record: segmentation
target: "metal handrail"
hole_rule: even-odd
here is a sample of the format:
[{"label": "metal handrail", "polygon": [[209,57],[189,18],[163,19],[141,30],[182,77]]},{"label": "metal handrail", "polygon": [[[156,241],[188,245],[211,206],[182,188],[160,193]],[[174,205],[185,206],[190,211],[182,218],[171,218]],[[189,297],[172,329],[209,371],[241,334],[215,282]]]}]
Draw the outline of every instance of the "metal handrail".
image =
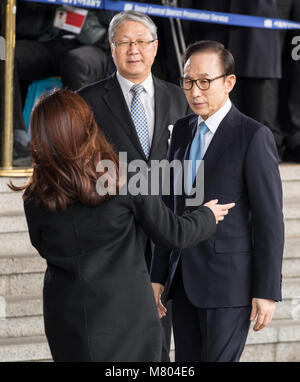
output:
[{"label": "metal handrail", "polygon": [[14,61],[15,37],[16,13],[16,0],[1,0],[1,14],[2,18],[1,23],[1,35],[4,35],[5,39],[5,60],[0,61],[0,64],[2,79],[0,83],[1,110],[0,117],[0,129],[2,132],[1,146],[2,146],[0,162],[0,176],[15,176],[19,177],[24,176],[28,176],[32,173],[32,169],[14,169],[13,165],[13,87]]}]

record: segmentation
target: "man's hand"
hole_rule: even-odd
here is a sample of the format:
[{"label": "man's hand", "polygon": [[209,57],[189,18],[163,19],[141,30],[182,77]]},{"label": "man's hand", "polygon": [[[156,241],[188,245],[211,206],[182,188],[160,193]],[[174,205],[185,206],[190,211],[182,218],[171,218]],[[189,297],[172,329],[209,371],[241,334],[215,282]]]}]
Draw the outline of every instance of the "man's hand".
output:
[{"label": "man's hand", "polygon": [[161,296],[164,290],[164,286],[162,284],[156,283],[152,283],[152,286],[156,303],[159,317],[160,318],[164,317],[166,314],[167,310],[164,306],[161,301]]},{"label": "man's hand", "polygon": [[262,329],[266,326],[272,321],[273,315],[275,311],[275,301],[266,299],[254,298],[252,300],[252,309],[251,313],[250,318],[251,321],[257,317],[256,322],[253,328],[254,331],[258,331]]}]

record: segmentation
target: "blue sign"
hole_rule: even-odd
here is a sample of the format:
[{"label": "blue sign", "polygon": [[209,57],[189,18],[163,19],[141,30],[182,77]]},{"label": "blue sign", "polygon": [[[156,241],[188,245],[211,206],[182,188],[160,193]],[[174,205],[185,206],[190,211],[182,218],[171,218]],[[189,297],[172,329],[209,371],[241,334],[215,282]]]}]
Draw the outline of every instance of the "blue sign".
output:
[{"label": "blue sign", "polygon": [[122,1],[114,1],[106,0],[103,8],[116,11],[123,11],[134,10],[153,16],[172,18],[177,18],[185,20],[196,21],[210,23],[223,24],[233,26],[251,27],[269,29],[300,29],[300,23],[287,20],[276,19],[245,15],[200,10],[184,8],[172,7],[160,5]]},{"label": "blue sign", "polygon": [[153,4],[132,2],[128,1],[100,0],[21,0],[23,1],[38,2],[52,4],[67,5],[88,8],[104,9],[118,12],[132,10],[141,12],[151,16],[170,18],[176,18],[184,20],[203,22],[207,23],[222,24],[231,26],[235,26],[257,28],[281,30],[288,29],[300,29],[300,23],[287,20],[237,14],[225,13],[185,8],[173,7]]},{"label": "blue sign", "polygon": [[104,8],[104,4],[103,0],[23,0],[21,1],[31,2],[35,2],[51,4],[58,5],[65,5],[77,7],[89,8],[102,9]]}]

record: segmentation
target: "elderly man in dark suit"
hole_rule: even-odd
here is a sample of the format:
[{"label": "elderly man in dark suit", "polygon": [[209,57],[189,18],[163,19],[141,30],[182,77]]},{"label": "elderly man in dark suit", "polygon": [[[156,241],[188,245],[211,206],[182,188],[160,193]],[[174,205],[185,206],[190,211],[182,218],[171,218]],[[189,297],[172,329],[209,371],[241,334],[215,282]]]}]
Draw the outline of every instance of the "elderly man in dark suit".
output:
[{"label": "elderly man in dark suit", "polygon": [[[235,85],[234,60],[230,52],[220,43],[213,41],[200,41],[187,48],[185,59],[184,76],[181,83],[190,106],[194,113],[176,122],[168,155],[169,160],[190,160],[193,166],[203,158],[204,168],[204,201],[216,198],[222,203],[233,200],[237,205],[224,224],[218,228],[214,236],[198,245],[184,250],[171,252],[161,247],[157,247],[154,254],[151,273],[157,303],[160,310],[160,297],[164,284],[166,296],[172,298],[172,314],[175,344],[175,361],[238,361],[244,348],[251,320],[257,317],[253,330],[259,331],[271,321],[275,307],[275,301],[281,300],[281,275],[284,235],[282,207],[282,189],[278,166],[278,156],[273,135],[267,127],[241,113],[230,101],[229,94]],[[186,184],[186,194],[166,196],[166,204],[178,214],[195,207],[186,207],[187,194],[191,200],[190,185]],[[187,180],[193,181],[193,174],[188,166]]]},{"label": "elderly man in dark suit", "polygon": [[[158,43],[155,25],[149,17],[134,11],[118,13],[111,21],[109,29],[109,37],[112,54],[117,71],[108,78],[85,87],[78,92],[87,101],[94,111],[97,122],[109,140],[119,152],[127,152],[128,161],[139,159],[149,162],[153,159],[160,160],[166,158],[170,128],[178,119],[187,114],[188,106],[183,93],[179,87],[161,80],[151,74],[151,70],[158,48]],[[142,103],[141,111],[144,123],[140,124],[134,118],[136,107]],[[145,143],[140,137],[145,135]]]},{"label": "elderly man in dark suit", "polygon": [[[152,20],[147,16],[135,11],[118,13],[112,20],[109,27],[109,38],[113,59],[117,69],[110,77],[83,88],[78,92],[93,109],[97,122],[109,141],[118,152],[126,152],[128,162],[139,159],[150,165],[151,160],[160,160],[166,157],[170,135],[174,122],[188,113],[188,105],[182,91],[179,87],[161,80],[151,74],[151,68],[157,52],[158,44],[156,27]],[[163,324],[166,328],[167,345],[163,351],[163,361],[168,360],[170,337],[170,320],[168,316],[163,319]],[[146,250],[146,260],[149,266],[152,255],[151,244],[149,240]]]}]

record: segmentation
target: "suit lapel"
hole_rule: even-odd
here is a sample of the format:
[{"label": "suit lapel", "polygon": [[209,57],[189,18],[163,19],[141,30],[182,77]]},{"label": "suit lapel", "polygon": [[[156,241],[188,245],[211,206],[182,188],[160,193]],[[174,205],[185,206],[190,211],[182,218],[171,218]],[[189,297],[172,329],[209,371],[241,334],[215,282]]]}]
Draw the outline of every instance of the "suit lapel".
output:
[{"label": "suit lapel", "polygon": [[[192,115],[188,122],[188,127],[184,132],[184,136],[181,137],[181,144],[185,149],[185,150],[182,157],[180,158],[175,158],[181,160],[182,164],[182,169],[184,169],[184,161],[189,159],[189,155],[192,142],[197,128],[198,120],[198,115]],[[183,176],[182,179],[182,190],[183,192],[181,196],[175,196],[176,200],[176,213],[181,213],[184,207],[185,201],[186,196],[184,192],[184,182],[185,176]]]},{"label": "suit lapel", "polygon": [[220,124],[206,152],[203,159],[204,159],[205,173],[208,174],[211,172],[233,139],[235,134],[235,128],[239,121],[239,113],[233,104],[228,113],[224,118]]},{"label": "suit lapel", "polygon": [[165,90],[166,87],[163,82],[158,79],[154,76],[153,76],[155,104],[155,117],[154,130],[150,153],[150,159],[156,148],[159,144],[160,140],[165,128],[167,128],[166,123],[166,119],[168,114],[169,102],[168,97]]},{"label": "suit lapel", "polygon": [[189,154],[192,142],[197,128],[198,122],[198,115],[194,115],[189,121],[189,124],[187,133],[185,137],[188,141],[188,142],[186,145],[186,149],[183,157],[183,161],[189,159]]},{"label": "suit lapel", "polygon": [[[219,160],[234,138],[236,128],[240,122],[240,114],[236,107],[232,105],[231,109],[221,122],[206,152],[204,156],[205,177],[207,177]],[[197,126],[198,116],[194,114],[189,121],[187,130],[183,130],[185,135],[179,138],[181,145],[185,150],[182,156],[175,158],[182,161],[182,165],[184,165],[184,160],[188,160],[191,145]],[[176,202],[176,213],[181,214],[183,210],[186,196],[182,195],[183,196],[175,196]]]},{"label": "suit lapel", "polygon": [[107,105],[113,114],[119,122],[121,127],[124,129],[132,143],[138,150],[143,160],[147,161],[147,159],[142,148],[134,125],[123,94],[115,74],[109,79],[105,85],[105,87],[108,91],[103,97]]}]

